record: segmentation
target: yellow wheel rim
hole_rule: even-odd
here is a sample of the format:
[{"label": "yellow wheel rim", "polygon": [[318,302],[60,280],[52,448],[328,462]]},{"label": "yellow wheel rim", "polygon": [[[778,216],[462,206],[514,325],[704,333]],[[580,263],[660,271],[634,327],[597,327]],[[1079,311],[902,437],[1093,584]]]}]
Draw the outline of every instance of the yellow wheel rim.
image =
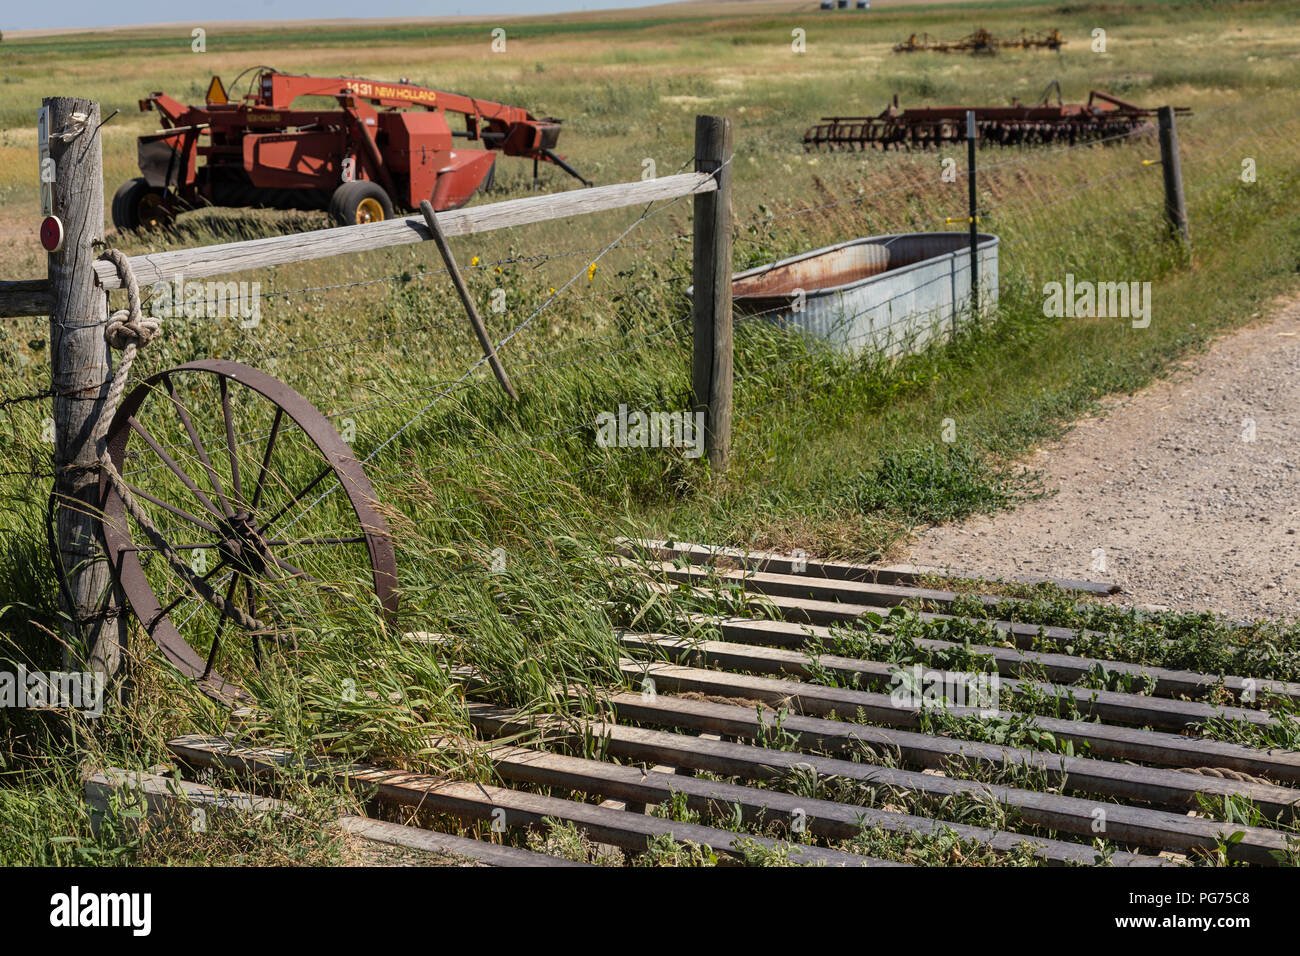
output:
[{"label": "yellow wheel rim", "polygon": [[356,209],[355,222],[359,224],[381,221],[385,218],[383,207],[378,200],[371,196],[361,200]]}]

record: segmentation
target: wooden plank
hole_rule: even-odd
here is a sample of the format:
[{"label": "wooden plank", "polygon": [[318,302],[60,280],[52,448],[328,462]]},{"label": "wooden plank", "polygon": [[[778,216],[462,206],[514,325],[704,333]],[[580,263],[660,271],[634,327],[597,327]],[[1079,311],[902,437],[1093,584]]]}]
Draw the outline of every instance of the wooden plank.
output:
[{"label": "wooden plank", "polygon": [[[804,728],[796,736],[809,749],[852,750],[862,744],[885,747],[899,752],[907,763],[929,769],[944,769],[950,760],[977,761],[1008,767],[1024,766],[1064,783],[1067,777],[1071,789],[1119,799],[1136,799],[1158,806],[1195,810],[1200,808],[1199,794],[1243,797],[1255,803],[1262,813],[1278,818],[1290,816],[1300,799],[1300,792],[1286,787],[1234,779],[1230,766],[1224,774],[1218,761],[1230,759],[1219,748],[1228,747],[1269,763],[1270,777],[1290,783],[1300,782],[1296,751],[1243,749],[1213,741],[1162,734],[1158,736],[1216,752],[1210,761],[1169,762],[1174,769],[1062,754],[932,735],[889,725],[882,726],[803,715],[792,708],[792,694],[773,695],[748,687],[738,692],[733,682],[713,682],[706,677],[738,678],[725,672],[695,670],[671,665],[649,665],[659,670],[649,691],[641,681],[644,662],[623,661],[623,672],[643,688],[640,693],[615,693],[609,703],[624,708],[629,719],[654,721],[661,712],[678,715],[678,708],[721,707],[731,715],[716,725],[690,724],[692,730],[734,737],[756,734],[753,705],[705,705],[693,700],[659,695],[660,689],[753,701],[774,709],[763,714],[763,727],[777,727],[776,711],[781,711],[779,729]],[[455,676],[470,695],[484,690],[482,680],[471,670],[459,669]],[[666,682],[660,680],[665,670],[678,672]],[[1188,769],[1201,766],[1208,768],[1204,774]],[[645,718],[637,700],[645,702]],[[1105,725],[1087,724],[1103,731]]]},{"label": "wooden plank", "polygon": [[[1212,845],[1223,833],[1243,830],[1240,824],[1227,824],[1178,812],[1166,812],[951,777],[920,773],[849,760],[834,763],[807,750],[860,755],[863,744],[891,749],[918,766],[945,771],[953,758],[997,762],[1000,749],[1010,763],[1035,768],[1072,791],[1172,807],[1199,808],[1194,789],[1200,779],[1183,774],[958,741],[798,715],[759,714],[754,708],[712,702],[626,693],[611,698],[610,703],[619,719],[696,731],[706,730],[737,738],[756,739],[761,726],[765,735],[783,734],[803,752],[758,747],[762,758],[783,774],[803,764],[884,786],[891,785],[942,796],[985,790],[1033,824],[1086,835],[1099,808],[1105,811],[1108,837],[1139,846],[1191,848]],[[653,751],[684,766],[695,763],[704,768],[705,753],[727,753],[691,738],[668,748],[658,739],[654,749],[638,753],[629,747],[619,753],[644,760]],[[1274,852],[1286,844],[1286,834],[1265,828],[1252,828],[1240,857],[1231,849],[1228,856],[1276,866]],[[1119,812],[1118,822],[1125,830],[1111,831],[1110,821],[1119,808],[1138,813]],[[1171,778],[1191,777],[1191,786]],[[1186,838],[1209,842],[1185,843]],[[851,766],[862,768],[854,777]]]},{"label": "wooden plank", "polygon": [[0,281],[0,318],[47,315],[52,311],[54,300],[49,279]]},{"label": "wooden plank", "polygon": [[[1300,684],[1266,679],[1256,679],[1230,675],[1207,675],[1191,671],[1155,668],[1139,665],[1031,651],[1040,641],[1068,647],[1079,639],[1080,632],[1068,628],[988,619],[987,624],[1007,637],[1008,642],[1025,653],[1025,660],[1044,661],[1064,669],[1063,678],[1070,673],[1069,662],[1088,663],[1097,660],[1115,670],[1154,673],[1164,685],[1166,693],[1197,695],[1215,687],[1219,680],[1238,699],[1248,691],[1257,698],[1268,692],[1300,702]],[[890,608],[854,605],[780,597],[762,596],[751,602],[754,609],[773,608],[782,615],[779,621],[728,617],[728,634],[736,634],[737,622],[744,621],[751,627],[786,626],[810,628],[815,635],[830,635],[829,626],[853,626],[863,614],[872,613],[887,616]],[[924,622],[965,619],[942,613],[920,612],[917,616]],[[648,580],[646,586],[664,595],[674,594],[675,586]],[[693,587],[692,592],[706,599],[716,596],[708,588]],[[682,620],[707,619],[715,616],[686,614]],[[980,652],[1000,653],[1006,649],[981,647]],[[938,647],[946,642],[921,641]],[[1085,631],[1083,636],[1094,636],[1099,632]]]},{"label": "wooden plank", "polygon": [[[773,813],[782,815],[778,821],[788,823],[797,811],[804,811],[809,832],[830,839],[853,839],[864,826],[930,836],[950,831],[963,840],[986,844],[1001,852],[1014,852],[1028,845],[1039,858],[1050,864],[1088,865],[1097,861],[1093,847],[1016,832],[994,830],[950,821],[713,781],[574,757],[565,757],[526,748],[500,747],[488,752],[502,778],[647,803],[661,803],[680,792],[690,807],[702,813],[727,815],[738,805],[750,821],[771,822]],[[657,746],[692,769],[752,780],[782,782],[787,773],[812,766],[821,775],[874,782],[872,766],[825,757],[809,761],[805,755],[781,752],[778,761],[769,759],[773,751],[754,746],[628,727],[595,721],[583,727],[584,734],[601,742],[607,755],[653,764],[648,755]],[[518,712],[488,704],[469,703],[469,715],[478,730],[490,736],[513,734],[530,726]],[[1119,852],[1110,861],[1117,866],[1168,865],[1164,858]],[[1083,834],[1093,837],[1091,808],[1088,813],[1075,815]],[[924,785],[930,775],[900,770],[899,778]],[[944,795],[985,790],[978,784],[943,789]],[[580,748],[583,741],[574,735],[570,744]],[[569,743],[550,737],[549,743]]]},{"label": "wooden plank", "polygon": [[[634,852],[643,851],[655,837],[665,837],[711,847],[717,853],[742,858],[746,842],[787,854],[790,864],[885,866],[901,865],[864,856],[730,832],[696,824],[688,824],[556,798],[442,777],[387,770],[363,764],[333,768],[319,767],[319,772],[347,785],[355,785],[385,803],[454,815],[465,820],[502,820],[506,827],[539,827],[548,818],[573,823],[591,839]],[[248,774],[265,775],[296,758],[288,751],[264,748],[256,749],[238,748],[225,739],[192,735],[168,741],[168,748],[176,758],[194,766],[227,768]]]},{"label": "wooden plank", "polygon": [[[962,645],[955,642],[933,639],[916,639],[912,643],[919,648],[942,652],[962,647],[975,654],[992,658],[996,662],[1000,675],[1018,677],[1026,667],[1042,672],[1048,679],[1063,683],[1073,683],[1099,668],[1110,672],[1154,680],[1153,695],[1158,696],[1201,696],[1221,686],[1239,699],[1247,690],[1257,698],[1267,693],[1300,701],[1300,683],[1249,679],[1233,675],[1216,675],[1103,659],[984,645]],[[813,642],[833,640],[832,630],[824,626],[772,620],[704,615],[685,615],[682,620],[687,624],[717,628],[723,638],[740,643],[763,644],[787,648],[802,648]]]},{"label": "wooden plank", "polygon": [[294,816],[296,812],[291,805],[281,800],[217,788],[151,772],[126,770],[111,767],[92,774],[85,780],[84,789],[86,800],[92,811],[92,826],[98,826],[98,821],[112,810],[115,803],[139,806],[146,820],[152,825],[193,827],[197,819],[196,812],[274,815],[278,817]]},{"label": "wooden plank", "polygon": [[[774,609],[785,621],[827,626],[836,624],[850,626],[858,623],[862,615],[875,614],[884,617],[890,613],[890,606],[852,604],[835,601],[807,599],[757,593],[747,605],[759,613]],[[1081,633],[1084,637],[1101,636],[1099,632],[1086,630],[1081,632],[1070,628],[994,619],[978,619],[1006,634],[1009,641],[1021,648],[1032,649],[1039,641],[1069,646],[1078,641]],[[645,586],[661,594],[672,595],[678,586],[661,581],[646,579]],[[923,621],[970,619],[937,612],[920,612],[916,615]],[[689,588],[691,592],[705,599],[717,598],[716,590],[696,585]]]},{"label": "wooden plank", "polygon": [[354,836],[367,841],[437,854],[449,854],[491,866],[518,867],[588,867],[592,864],[547,855],[523,848],[493,844],[482,840],[448,834],[437,831],[356,816],[344,816],[339,822],[342,829]]},{"label": "wooden plank", "polygon": [[490,337],[455,259],[454,254],[448,243],[429,200],[421,200],[419,208],[469,319],[474,332],[497,380],[512,401],[518,401],[518,396],[496,352]]},{"label": "wooden plank", "polygon": [[994,578],[946,569],[904,565],[874,565],[822,560],[772,552],[651,539],[616,538],[615,543],[618,552],[628,557],[642,557],[649,554],[660,560],[684,558],[692,563],[786,574],[798,574],[840,580],[911,586],[918,586],[924,577],[934,575],[956,580],[983,581],[1005,581],[1026,584],[1052,584],[1064,590],[1095,595],[1108,595],[1120,591],[1118,584],[1028,575],[1011,575]]},{"label": "wooden plank", "polygon": [[1068,592],[1098,597],[1105,597],[1121,593],[1122,589],[1119,583],[1029,574],[981,574],[966,570],[943,567],[902,563],[878,566],[877,579],[884,583],[915,584],[927,578],[936,578],[961,581],[1020,584],[1033,586],[1046,584]]},{"label": "wooden plank", "polygon": [[[674,662],[755,673],[777,674],[809,679],[820,670],[841,675],[865,688],[890,683],[903,668],[899,664],[824,654],[817,654],[727,642],[679,638],[668,634],[618,631],[617,635],[624,646],[659,653]],[[1182,701],[1013,678],[999,678],[1001,688],[1014,694],[1031,693],[1073,703],[1083,713],[1105,721],[1179,731],[1191,729],[1215,717],[1237,720],[1262,727],[1276,723],[1266,712],[1234,707],[1222,707],[1196,701]]]},{"label": "wooden plank", "polygon": [[[620,667],[636,686],[651,677],[657,690],[754,699],[809,715],[864,719],[884,726],[909,729],[922,726],[920,707],[899,707],[888,694],[842,689],[677,665],[625,660]],[[1300,752],[1256,749],[1210,739],[1034,715],[1033,727],[1081,747],[1087,743],[1089,753],[1119,761],[1133,761],[1177,768],[1197,767],[1218,768],[1270,777],[1293,783],[1300,781]],[[1275,816],[1300,801],[1300,792],[1281,787],[1241,783],[1261,807],[1270,806]],[[978,717],[979,707],[947,707],[947,712],[957,717]]]},{"label": "wooden plank", "polygon": [[[913,601],[921,601],[936,605],[950,606],[959,596],[953,591],[808,577],[800,574],[778,574],[737,569],[712,568],[698,565],[680,566],[668,561],[639,562],[631,559],[613,558],[617,565],[631,569],[639,569],[672,581],[694,585],[723,584],[740,584],[748,591],[768,596],[841,603],[847,607],[889,608]],[[972,594],[970,597],[986,607],[995,607],[1005,599]]]},{"label": "wooden plank", "polygon": [[[157,774],[108,768],[87,778],[85,785],[86,798],[94,813],[101,815],[109,811],[114,799],[126,795],[132,804],[143,802],[147,815],[159,823],[191,826],[194,811],[292,816],[296,812],[291,804],[276,799],[228,790]],[[494,866],[584,866],[588,865],[526,850],[404,825],[344,814],[338,820],[341,830],[363,840],[439,854],[451,854]]]},{"label": "wooden plank", "polygon": [[[420,214],[372,223],[136,256],[129,260],[141,288],[182,276],[187,279],[236,272],[422,242],[432,237]],[[552,195],[527,197],[436,214],[446,237],[469,235],[714,191],[717,182],[709,175],[691,172],[649,180],[580,189]],[[120,282],[110,264],[96,262],[94,266],[100,286],[106,289],[120,288]]]}]

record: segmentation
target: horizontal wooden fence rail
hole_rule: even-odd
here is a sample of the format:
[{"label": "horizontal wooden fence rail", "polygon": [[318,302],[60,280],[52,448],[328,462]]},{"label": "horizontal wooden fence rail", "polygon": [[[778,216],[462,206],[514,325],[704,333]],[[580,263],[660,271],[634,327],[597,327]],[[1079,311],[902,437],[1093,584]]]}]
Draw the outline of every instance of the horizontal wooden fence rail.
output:
[{"label": "horizontal wooden fence rail", "polygon": [[47,315],[52,309],[53,297],[48,279],[0,281],[0,318]]},{"label": "horizontal wooden fence rail", "polygon": [[[652,212],[652,203],[693,199],[691,216],[711,222],[705,247],[692,249],[694,288],[719,287],[712,296],[698,297],[693,307],[693,368],[710,370],[706,390],[695,389],[695,403],[706,411],[705,449],[715,470],[725,467],[731,417],[731,360],[730,243],[731,125],[724,117],[697,117],[694,170],[657,178],[509,200],[435,214],[418,214],[376,222],[130,256],[120,274],[117,263],[96,258],[105,233],[99,103],[72,97],[47,97],[43,104],[49,122],[42,125],[56,169],[49,209],[65,231],[61,247],[49,255],[46,278],[0,282],[0,318],[49,315],[50,392],[55,439],[54,445],[57,567],[68,569],[59,591],[66,618],[62,646],[86,655],[92,670],[105,673],[115,690],[124,686],[127,616],[118,614],[119,596],[100,548],[98,452],[94,439],[98,418],[114,411],[105,407],[115,370],[105,332],[110,291],[123,288],[123,274],[147,290],[155,283],[214,276],[426,242],[438,231],[445,237],[465,236],[613,210],[644,206],[636,220],[604,249],[608,252]],[[700,228],[691,236],[675,236],[700,246]]]},{"label": "horizontal wooden fence rail", "polygon": [[[179,277],[198,278],[427,241],[433,237],[421,214],[384,221],[130,257],[129,263],[141,287]],[[529,197],[436,214],[438,222],[447,237],[461,236],[716,191],[717,179],[710,173],[689,172],[650,180],[600,186],[551,195]],[[106,290],[122,287],[113,264],[96,260],[94,267],[99,285]]]}]

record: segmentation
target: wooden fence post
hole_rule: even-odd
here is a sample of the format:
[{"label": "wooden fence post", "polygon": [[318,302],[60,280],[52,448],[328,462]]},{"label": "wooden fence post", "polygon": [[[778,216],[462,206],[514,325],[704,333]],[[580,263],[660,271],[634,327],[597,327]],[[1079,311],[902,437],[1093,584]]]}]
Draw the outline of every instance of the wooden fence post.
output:
[{"label": "wooden fence post", "polygon": [[1158,127],[1165,196],[1165,211],[1171,227],[1185,244],[1191,244],[1184,197],[1179,149],[1174,110],[1171,106],[1163,106],[1158,109]]},{"label": "wooden fence post", "polygon": [[[978,320],[980,304],[978,242],[979,231],[977,199],[977,171],[976,164],[977,128],[975,112],[969,109],[966,113],[966,133],[968,152],[968,201],[970,264],[970,305],[972,322]],[[954,329],[956,322],[956,306],[954,302]]]},{"label": "wooden fence post", "polygon": [[732,287],[732,226],[731,193],[732,123],[727,117],[696,116],[695,139],[695,171],[714,174],[718,190],[694,196],[693,248],[693,410],[705,412],[705,448],[712,468],[720,472],[727,468],[731,442],[733,372]]},{"label": "wooden fence post", "polygon": [[58,509],[56,562],[61,562],[68,590],[59,597],[71,624],[65,629],[65,667],[103,673],[111,694],[118,693],[125,662],[125,622],[116,613],[119,605],[100,544],[98,463],[93,434],[106,397],[111,376],[111,359],[104,333],[107,316],[107,294],[96,285],[93,263],[97,254],[94,244],[105,234],[99,103],[79,98],[53,97],[42,100],[48,111],[49,148],[56,175],[52,187],[53,213],[64,225],[63,247],[48,255],[48,276],[52,306],[50,312],[50,350],[54,432],[54,496]]}]

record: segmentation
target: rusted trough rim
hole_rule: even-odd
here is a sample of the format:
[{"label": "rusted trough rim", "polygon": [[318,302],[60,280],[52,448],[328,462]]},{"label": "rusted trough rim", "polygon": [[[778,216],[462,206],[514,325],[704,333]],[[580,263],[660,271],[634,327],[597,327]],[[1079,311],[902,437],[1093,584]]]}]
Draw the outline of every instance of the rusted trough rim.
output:
[{"label": "rusted trough rim", "polygon": [[[793,256],[736,273],[732,277],[733,286],[745,280],[768,274],[792,265],[859,245],[881,245],[887,248],[894,242],[915,236],[934,237],[952,237],[967,243],[967,247],[928,257],[905,265],[884,268],[878,272],[842,284],[818,286],[804,290],[810,295],[827,295],[850,291],[871,282],[882,275],[899,276],[928,265],[969,254],[969,234],[955,231],[884,234],[854,239]],[[734,293],[735,301],[784,298],[788,299],[790,294],[773,292],[769,293]],[[978,233],[978,249],[994,248],[1000,244],[1000,237],[990,233]]]},{"label": "rusted trough rim", "polygon": [[[950,236],[968,241],[968,233],[938,231],[925,233],[886,234],[850,240],[732,274],[733,285],[803,261],[857,245],[872,244],[888,246],[893,241],[912,236]],[[884,269],[848,282],[806,289],[809,295],[821,296],[848,292],[873,281],[883,275],[892,277],[904,275],[919,268],[970,254],[968,247],[938,254],[905,265]],[[774,301],[788,302],[792,294],[780,292],[748,293],[733,291],[733,301],[739,308],[746,309]],[[997,247],[1001,242],[998,236],[988,233],[979,233],[978,250]],[[688,298],[693,295],[693,286],[688,286],[685,291]]]}]

